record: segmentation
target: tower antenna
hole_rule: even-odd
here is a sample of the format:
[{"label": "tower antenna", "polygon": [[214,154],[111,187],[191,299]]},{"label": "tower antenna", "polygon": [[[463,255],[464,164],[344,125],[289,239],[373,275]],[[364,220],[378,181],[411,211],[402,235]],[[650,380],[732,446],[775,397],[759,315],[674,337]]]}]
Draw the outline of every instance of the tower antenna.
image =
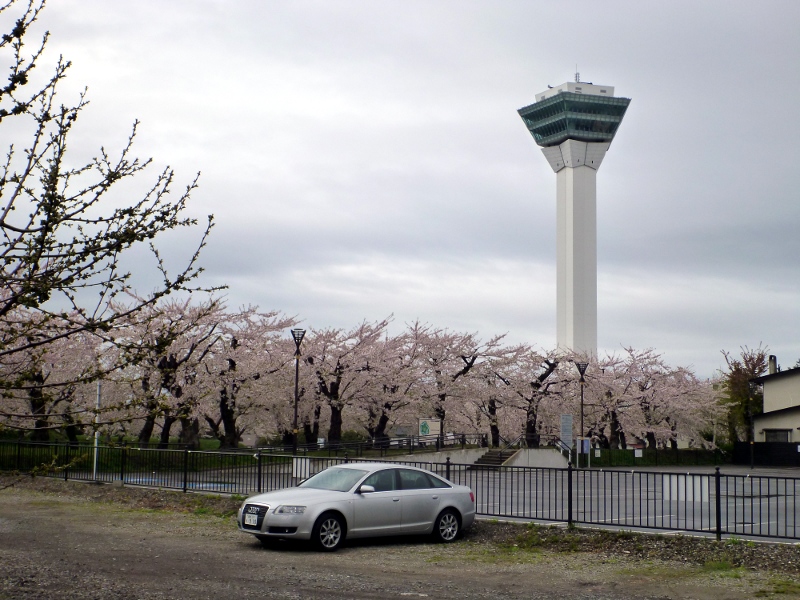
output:
[{"label": "tower antenna", "polygon": [[576,63],[575,81],[576,83],[580,83],[580,75],[578,71],[578,67]]}]

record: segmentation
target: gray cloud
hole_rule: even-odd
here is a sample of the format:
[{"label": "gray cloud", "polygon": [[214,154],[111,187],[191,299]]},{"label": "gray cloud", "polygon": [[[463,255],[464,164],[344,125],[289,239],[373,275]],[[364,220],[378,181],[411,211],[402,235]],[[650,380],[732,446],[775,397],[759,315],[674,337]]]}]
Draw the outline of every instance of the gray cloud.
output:
[{"label": "gray cloud", "polygon": [[[213,211],[219,223],[204,259],[209,282],[228,282],[230,303],[249,302],[299,315],[315,326],[341,326],[394,314],[398,323],[418,318],[487,336],[508,331],[510,339],[551,347],[555,342],[555,177],[514,111],[547,86],[571,79],[576,62],[584,80],[613,85],[633,102],[598,176],[599,345],[612,351],[624,345],[661,349],[673,364],[693,364],[703,376],[720,367],[720,350],[764,342],[788,365],[800,356],[800,273],[797,261],[800,212],[795,179],[800,122],[793,117],[800,86],[799,4],[780,2],[572,2],[567,10],[562,2],[288,2],[140,1],[135,3],[65,0],[48,7],[43,25],[53,32],[52,54],[62,53],[75,62],[68,92],[89,84],[92,103],[73,148],[89,156],[101,144],[121,143],[133,118],[142,119],[139,153],[173,165],[183,179],[204,172],[191,210],[200,216]],[[189,247],[190,236],[168,240],[176,256]]]}]

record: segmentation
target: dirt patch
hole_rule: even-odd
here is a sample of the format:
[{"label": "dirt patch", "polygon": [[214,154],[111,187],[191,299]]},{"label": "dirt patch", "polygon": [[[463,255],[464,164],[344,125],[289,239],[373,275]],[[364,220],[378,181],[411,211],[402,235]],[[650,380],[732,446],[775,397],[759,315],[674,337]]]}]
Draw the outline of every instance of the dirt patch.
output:
[{"label": "dirt patch", "polygon": [[[800,550],[795,545],[713,541],[682,536],[671,537],[523,525],[480,520],[460,544],[439,545],[417,538],[354,542],[333,555],[315,553],[302,544],[282,544],[265,551],[253,537],[236,531],[233,516],[242,498],[25,478],[0,492],[0,598],[249,598],[392,598],[423,597],[466,600],[489,598],[564,598],[741,599],[759,597],[800,598]],[[0,477],[0,489],[14,480]]]}]

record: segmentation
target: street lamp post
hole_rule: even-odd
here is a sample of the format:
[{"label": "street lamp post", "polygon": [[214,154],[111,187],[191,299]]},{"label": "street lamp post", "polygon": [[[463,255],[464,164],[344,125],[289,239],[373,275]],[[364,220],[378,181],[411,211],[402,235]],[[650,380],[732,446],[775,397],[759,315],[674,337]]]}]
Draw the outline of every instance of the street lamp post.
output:
[{"label": "street lamp post", "polygon": [[299,390],[299,372],[300,346],[306,332],[304,329],[296,328],[291,330],[291,333],[296,346],[295,359],[296,366],[295,373],[294,404],[293,433],[293,456],[296,456],[298,451],[298,412]]},{"label": "street lamp post", "polygon": [[588,366],[588,362],[574,362],[580,374],[580,423],[579,442],[580,446],[578,454],[579,455],[583,453],[584,426],[584,390],[585,380],[584,375]]}]

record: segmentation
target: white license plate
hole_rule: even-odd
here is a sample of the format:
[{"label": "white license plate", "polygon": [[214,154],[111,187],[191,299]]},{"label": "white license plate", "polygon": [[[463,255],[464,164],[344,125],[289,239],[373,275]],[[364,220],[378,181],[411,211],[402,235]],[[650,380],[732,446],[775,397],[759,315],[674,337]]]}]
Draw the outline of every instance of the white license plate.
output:
[{"label": "white license plate", "polygon": [[245,514],[244,517],[244,524],[247,525],[253,526],[257,526],[258,522],[258,515],[256,514]]}]

